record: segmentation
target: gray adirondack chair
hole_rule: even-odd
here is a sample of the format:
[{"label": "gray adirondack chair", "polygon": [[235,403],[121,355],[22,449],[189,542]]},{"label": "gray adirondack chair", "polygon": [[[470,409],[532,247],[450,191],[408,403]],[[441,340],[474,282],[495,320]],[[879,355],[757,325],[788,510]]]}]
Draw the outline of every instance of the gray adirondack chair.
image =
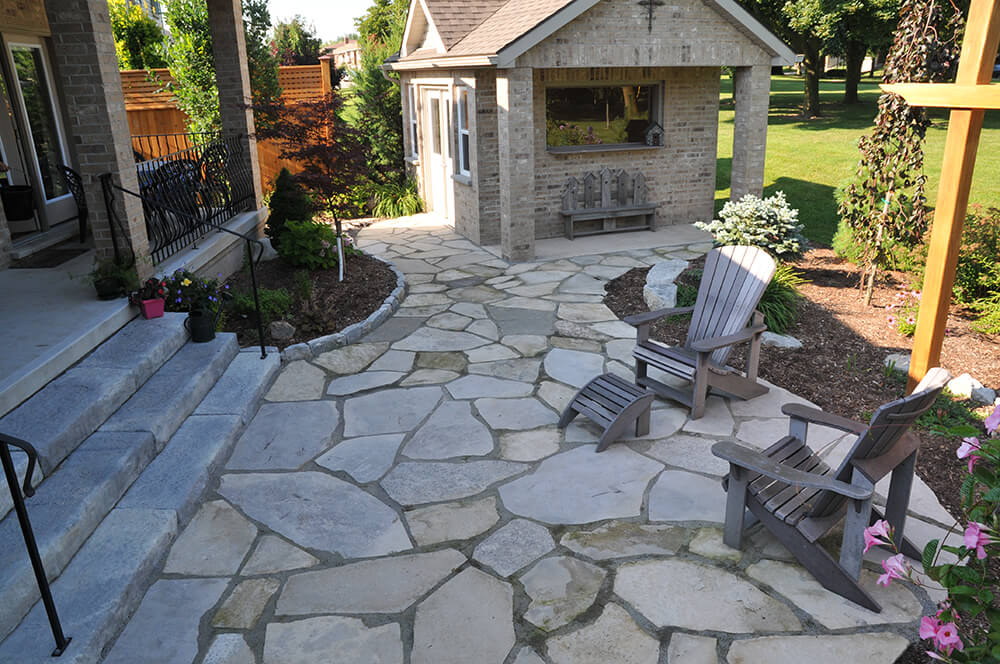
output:
[{"label": "gray adirondack chair", "polygon": [[[769,389],[757,382],[761,335],[766,329],[762,315],[755,309],[776,270],[775,261],[761,248],[741,246],[728,246],[714,249],[707,256],[696,302],[693,307],[669,308],[626,317],[623,321],[637,328],[637,344],[634,350],[636,383],[665,397],[685,404],[692,408],[691,417],[695,420],[703,415],[707,393],[711,390],[744,399],[749,399],[766,393]],[[662,317],[685,313],[693,313],[686,340],[682,346],[669,347],[649,339],[649,325]],[[751,343],[746,369],[743,375],[725,364],[734,344]],[[648,365],[691,382],[691,390],[685,392],[648,377]]]},{"label": "gray adirondack chair", "polygon": [[[789,434],[761,453],[729,441],[713,444],[712,453],[730,463],[730,472],[722,483],[727,492],[724,540],[728,546],[740,549],[743,530],[756,520],[773,533],[825,588],[877,613],[882,608],[859,583],[863,554],[863,529],[883,517],[894,527],[894,541],[900,552],[919,561],[921,553],[903,534],[920,438],[908,430],[918,417],[930,408],[951,376],[942,368],[931,369],[911,395],[881,406],[867,425],[798,404],[788,404],[781,410],[790,417]],[[852,448],[838,467],[832,470],[806,443],[809,422],[859,434]],[[839,561],[834,560],[817,542],[846,516]],[[891,473],[890,487],[884,514],[871,505],[875,484]]]}]

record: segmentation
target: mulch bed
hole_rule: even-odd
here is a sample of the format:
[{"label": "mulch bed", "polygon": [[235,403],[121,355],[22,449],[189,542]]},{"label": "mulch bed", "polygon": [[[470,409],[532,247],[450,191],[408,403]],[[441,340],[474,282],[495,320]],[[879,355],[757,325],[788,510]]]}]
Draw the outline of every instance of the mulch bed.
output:
[{"label": "mulch bed", "polygon": [[[258,287],[265,289],[285,289],[295,297],[295,305],[285,320],[295,326],[296,332],[292,339],[277,341],[270,339],[265,325],[265,343],[281,348],[337,332],[352,324],[361,322],[380,307],[396,286],[396,276],[387,264],[365,254],[346,257],[344,281],[340,283],[338,269],[318,270],[308,274],[311,292],[307,298],[302,298],[302,269],[291,266],[280,259],[260,263],[256,268]],[[248,317],[230,314],[226,317],[224,330],[237,333],[240,346],[249,346],[258,343],[256,323],[252,316]],[[252,294],[249,271],[245,268],[228,280],[231,292]]]}]

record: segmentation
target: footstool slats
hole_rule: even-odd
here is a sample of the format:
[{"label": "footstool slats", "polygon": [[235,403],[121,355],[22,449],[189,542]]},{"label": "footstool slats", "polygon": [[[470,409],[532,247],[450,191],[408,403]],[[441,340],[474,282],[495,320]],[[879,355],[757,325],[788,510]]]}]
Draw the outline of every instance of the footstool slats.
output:
[{"label": "footstool slats", "polygon": [[597,452],[601,452],[612,442],[622,437],[630,426],[634,423],[636,436],[646,435],[649,431],[650,409],[654,394],[628,382],[614,374],[606,373],[595,378],[581,388],[564,411],[559,422],[560,429],[567,426],[577,414],[582,414],[601,426],[604,430],[597,447]]}]

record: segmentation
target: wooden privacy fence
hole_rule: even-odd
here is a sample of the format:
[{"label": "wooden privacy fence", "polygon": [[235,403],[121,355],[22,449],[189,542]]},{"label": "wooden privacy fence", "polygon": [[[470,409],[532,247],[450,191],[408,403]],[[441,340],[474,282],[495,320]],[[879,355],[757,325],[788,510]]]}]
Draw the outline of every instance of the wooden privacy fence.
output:
[{"label": "wooden privacy fence", "polygon": [[[168,69],[155,69],[148,72],[144,70],[123,70],[121,76],[126,111],[136,157],[146,160],[159,158],[167,154],[192,147],[195,141],[187,134],[187,116],[177,105],[174,97],[165,88],[173,79]],[[318,65],[280,66],[278,76],[283,98],[287,101],[294,102],[314,99],[330,92],[330,80],[328,62]],[[272,141],[258,141],[258,152],[262,187],[267,190],[283,167],[295,171],[300,169],[295,162],[279,159],[280,147]]]}]

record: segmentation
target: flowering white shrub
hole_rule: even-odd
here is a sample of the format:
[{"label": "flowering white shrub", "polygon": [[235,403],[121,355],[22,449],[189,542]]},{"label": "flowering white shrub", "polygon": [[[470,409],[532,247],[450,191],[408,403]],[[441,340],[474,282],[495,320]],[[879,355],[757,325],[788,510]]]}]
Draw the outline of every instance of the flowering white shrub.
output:
[{"label": "flowering white shrub", "polygon": [[728,201],[720,212],[720,218],[707,223],[698,221],[695,226],[710,233],[719,245],[740,245],[760,247],[779,257],[788,257],[800,254],[805,239],[801,234],[803,227],[798,220],[798,211],[790,207],[783,192],[778,191],[771,197],[763,199],[748,193],[737,201]]}]

